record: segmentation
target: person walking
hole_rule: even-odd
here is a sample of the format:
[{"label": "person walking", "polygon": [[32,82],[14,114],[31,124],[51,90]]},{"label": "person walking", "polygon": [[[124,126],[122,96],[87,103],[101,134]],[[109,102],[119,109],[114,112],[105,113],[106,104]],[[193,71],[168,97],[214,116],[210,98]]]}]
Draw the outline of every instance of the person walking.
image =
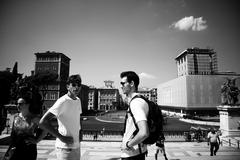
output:
[{"label": "person walking", "polygon": [[125,123],[125,129],[122,141],[121,148],[121,160],[145,160],[145,158],[147,151],[147,147],[146,145],[142,143],[148,136],[149,135],[149,131],[147,121],[147,117],[149,109],[148,106],[147,102],[141,98],[134,98],[134,96],[138,95],[139,76],[134,72],[132,71],[128,71],[120,73],[121,83],[120,81],[122,91],[126,96],[128,100],[129,105],[126,116]]},{"label": "person walking", "polygon": [[[40,121],[40,127],[56,137],[55,147],[56,149],[56,155],[58,160],[79,160],[81,155],[80,150],[80,143],[79,134],[81,127],[80,115],[82,112],[81,104],[81,100],[76,96],[79,94],[81,87],[81,83],[82,81],[80,75],[71,75],[68,79],[66,85],[68,92],[57,100],[53,106],[46,112]],[[58,130],[51,124],[52,118],[56,118],[58,122]]]},{"label": "person walking", "polygon": [[165,139],[164,135],[162,134],[158,139],[156,143],[156,145],[157,149],[156,147],[155,160],[159,159],[158,158],[158,154],[160,150],[163,155],[165,159],[165,160],[169,160],[168,159],[166,155],[165,147],[164,143]]},{"label": "person walking", "polygon": [[24,159],[29,160],[36,160],[37,158],[37,143],[40,142],[46,135],[48,133],[38,128],[39,126],[40,116],[38,112],[41,107],[42,103],[40,94],[38,92],[34,92],[34,89],[28,87],[28,86],[24,86],[20,88],[20,93],[19,97],[17,101],[17,106],[19,113],[15,115],[14,116],[12,127],[11,136],[11,141],[8,149],[3,159],[14,160]]},{"label": "person walking", "polygon": [[216,132],[215,132],[214,128],[211,128],[210,132],[209,132],[207,137],[208,139],[208,146],[210,143],[210,156],[216,155],[217,152],[219,148],[220,141],[219,134]]}]

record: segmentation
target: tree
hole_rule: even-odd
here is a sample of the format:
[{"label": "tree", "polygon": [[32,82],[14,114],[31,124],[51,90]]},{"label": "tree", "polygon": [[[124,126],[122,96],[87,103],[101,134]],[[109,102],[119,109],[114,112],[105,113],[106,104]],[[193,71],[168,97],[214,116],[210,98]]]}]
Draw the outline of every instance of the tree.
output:
[{"label": "tree", "polygon": [[0,95],[1,99],[0,100],[0,104],[1,106],[8,103],[10,99],[11,95],[10,97],[10,92],[12,84],[15,82],[16,78],[11,72],[5,71],[0,71]]},{"label": "tree", "polygon": [[37,74],[36,74],[32,76],[27,77],[25,78],[25,82],[28,82],[32,84],[33,85],[37,86],[39,90],[40,91],[43,98],[43,101],[46,95],[48,90],[48,86],[56,82],[58,78],[58,74],[49,72],[42,72]]},{"label": "tree", "polygon": [[1,133],[5,127],[6,123],[6,119],[7,113],[6,109],[4,105],[9,103],[11,95],[10,96],[11,91],[11,87],[15,80],[15,76],[10,72],[6,71],[0,71],[0,135]]}]

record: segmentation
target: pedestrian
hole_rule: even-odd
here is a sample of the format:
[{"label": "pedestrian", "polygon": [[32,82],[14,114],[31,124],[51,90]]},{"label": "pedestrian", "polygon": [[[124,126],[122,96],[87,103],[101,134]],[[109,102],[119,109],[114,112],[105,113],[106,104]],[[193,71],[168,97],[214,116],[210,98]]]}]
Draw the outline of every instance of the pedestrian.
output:
[{"label": "pedestrian", "polygon": [[157,160],[158,154],[160,150],[163,155],[165,159],[165,160],[169,160],[168,159],[166,155],[165,147],[164,143],[165,139],[164,135],[162,134],[158,139],[156,143],[156,148],[157,146],[155,156],[155,160]]},{"label": "pedestrian", "polygon": [[201,143],[202,132],[200,127],[199,126],[197,130],[196,131],[196,135],[198,144],[200,141]]},{"label": "pedestrian", "polygon": [[11,134],[11,141],[8,149],[5,155],[4,159],[15,160],[23,159],[30,160],[36,160],[37,158],[37,143],[45,137],[47,133],[39,128],[38,129],[39,125],[40,117],[39,108],[41,108],[42,103],[40,94],[33,89],[28,86],[24,86],[20,88],[20,93],[19,97],[17,101],[17,106],[19,113],[14,115]]},{"label": "pedestrian", "polygon": [[97,130],[94,134],[94,139],[96,142],[98,138],[98,134]]},{"label": "pedestrian", "polygon": [[[68,92],[57,100],[53,106],[46,112],[40,121],[40,127],[44,129],[57,138],[55,144],[57,159],[60,160],[79,160],[81,155],[80,150],[80,142],[79,135],[81,127],[80,122],[80,115],[82,112],[81,104],[81,100],[76,96],[79,94],[81,87],[81,83],[82,81],[80,75],[71,75],[68,79],[66,85]],[[58,122],[58,131],[51,123],[54,118],[56,118]]]},{"label": "pedestrian", "polygon": [[[121,159],[124,160],[145,160],[145,158],[147,151],[147,147],[146,145],[142,143],[148,136],[149,135],[149,131],[147,121],[148,110],[149,111],[147,102],[141,98],[135,98],[132,100],[133,97],[139,94],[138,92],[139,78],[139,77],[135,72],[131,71],[127,71],[120,74],[121,82],[120,82],[123,93],[124,94],[126,95],[129,105],[126,116],[125,123],[125,129],[122,142],[121,149],[122,154],[121,155]],[[135,127],[134,119],[137,125]],[[131,108],[132,115],[130,114],[130,110]]]},{"label": "pedestrian", "polygon": [[208,139],[208,146],[210,143],[210,156],[216,155],[217,152],[219,148],[220,140],[219,135],[216,131],[215,133],[215,129],[213,128],[211,128],[210,132],[209,132],[207,137]]},{"label": "pedestrian", "polygon": [[105,128],[104,128],[100,131],[100,135],[103,137],[105,132]]}]

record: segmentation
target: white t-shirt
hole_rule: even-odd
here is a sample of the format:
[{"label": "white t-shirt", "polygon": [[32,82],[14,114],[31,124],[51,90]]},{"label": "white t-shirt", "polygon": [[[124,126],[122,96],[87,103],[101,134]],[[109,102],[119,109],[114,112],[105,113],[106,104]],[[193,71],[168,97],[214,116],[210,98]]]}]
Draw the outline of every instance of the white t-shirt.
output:
[{"label": "white t-shirt", "polygon": [[[147,121],[147,117],[149,109],[147,104],[146,101],[141,98],[135,98],[130,104],[131,110],[133,114],[136,121],[136,123],[140,121],[145,120]],[[131,115],[128,112],[128,117],[126,123],[126,129],[122,141],[123,145],[127,143],[126,142],[133,138],[133,133],[136,129],[136,128]],[[131,157],[140,154],[139,147],[140,146],[137,145],[133,146],[134,150],[122,150],[121,158],[122,157]],[[147,151],[147,145],[145,145],[141,143],[141,153],[143,153]]]},{"label": "white t-shirt", "polygon": [[207,137],[210,138],[210,142],[213,143],[217,142],[217,140],[219,136],[217,132],[214,133],[210,132],[209,132]]},{"label": "white t-shirt", "polygon": [[79,138],[79,132],[81,128],[80,123],[80,115],[82,112],[81,102],[79,98],[78,98],[75,100],[71,99],[67,94],[65,94],[56,101],[55,103],[48,111],[55,115],[57,117],[58,125],[58,129],[59,133],[65,136],[72,136],[74,140],[74,142],[73,144],[69,144],[63,143],[60,139],[56,138],[56,141],[55,146],[61,148],[76,148],[80,147]]}]

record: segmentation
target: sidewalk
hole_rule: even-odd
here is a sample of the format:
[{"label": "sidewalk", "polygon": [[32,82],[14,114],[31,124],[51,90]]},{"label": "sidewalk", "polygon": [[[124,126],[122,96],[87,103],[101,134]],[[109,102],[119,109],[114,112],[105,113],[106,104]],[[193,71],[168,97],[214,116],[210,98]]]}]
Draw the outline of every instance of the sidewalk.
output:
[{"label": "sidewalk", "polygon": [[[195,142],[166,142],[165,144],[166,148],[167,156],[169,160],[240,160],[240,149],[224,146],[220,146],[218,153],[217,151],[217,156],[211,157],[209,155],[209,147],[206,142],[199,143]],[[81,144],[81,156],[82,154],[81,160],[119,160],[120,152],[120,142],[104,142],[83,141]],[[55,154],[54,147],[55,140],[42,140],[38,145],[38,160],[56,160]],[[148,147],[148,156],[145,160],[154,160],[155,146],[153,145]],[[7,148],[7,145],[0,145],[0,160]],[[163,160],[163,158],[160,154],[158,160]]]}]

